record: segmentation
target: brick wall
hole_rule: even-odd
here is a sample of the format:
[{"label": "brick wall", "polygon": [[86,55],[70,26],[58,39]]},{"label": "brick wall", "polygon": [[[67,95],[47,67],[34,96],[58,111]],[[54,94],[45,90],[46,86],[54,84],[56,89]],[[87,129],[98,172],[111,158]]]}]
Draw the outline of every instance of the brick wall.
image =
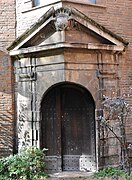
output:
[{"label": "brick wall", "polygon": [[12,73],[11,60],[6,49],[11,43],[15,38],[15,0],[1,0],[0,3],[0,157],[8,155],[12,153],[13,149],[13,139],[14,135],[13,128],[13,104],[12,87],[11,83],[12,77]]}]

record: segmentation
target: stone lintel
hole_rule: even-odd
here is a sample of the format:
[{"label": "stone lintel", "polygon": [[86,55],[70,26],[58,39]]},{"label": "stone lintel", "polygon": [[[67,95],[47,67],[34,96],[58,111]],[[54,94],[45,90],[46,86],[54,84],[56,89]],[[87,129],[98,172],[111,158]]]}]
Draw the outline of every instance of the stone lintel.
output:
[{"label": "stone lintel", "polygon": [[36,53],[44,51],[58,49],[63,48],[67,48],[82,49],[95,50],[99,50],[116,51],[120,51],[120,52],[124,50],[124,46],[110,45],[98,44],[94,44],[88,43],[90,44],[73,43],[68,43],[64,42],[64,43],[53,44],[49,45],[39,46],[34,46],[27,48],[23,48],[19,50],[16,50],[10,51],[10,56],[17,56],[23,54]]}]

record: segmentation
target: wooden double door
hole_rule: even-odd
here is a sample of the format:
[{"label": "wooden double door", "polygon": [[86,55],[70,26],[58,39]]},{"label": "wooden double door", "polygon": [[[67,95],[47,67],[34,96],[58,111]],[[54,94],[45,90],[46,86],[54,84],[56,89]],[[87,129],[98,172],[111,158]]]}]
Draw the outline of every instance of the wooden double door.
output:
[{"label": "wooden double door", "polygon": [[63,84],[65,85],[60,85],[51,89],[45,96],[42,102],[41,109],[42,118],[41,123],[41,139],[40,137],[41,148],[48,148],[46,155],[46,168],[47,172],[72,171],[91,171],[96,168],[95,155],[95,125],[94,110],[95,112],[94,102],[89,92],[82,88],[74,85]]}]

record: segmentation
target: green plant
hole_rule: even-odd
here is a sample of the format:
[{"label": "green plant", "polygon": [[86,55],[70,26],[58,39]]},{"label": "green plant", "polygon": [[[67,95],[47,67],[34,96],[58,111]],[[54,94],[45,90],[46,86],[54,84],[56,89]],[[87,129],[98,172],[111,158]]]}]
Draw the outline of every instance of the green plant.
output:
[{"label": "green plant", "polygon": [[14,155],[8,156],[10,157],[2,158],[0,160],[0,180],[10,180],[14,179],[31,180],[37,180],[38,178],[41,179],[47,176],[46,175],[44,172],[44,164],[45,166],[44,159],[44,152],[46,149],[41,150],[35,147],[29,147],[24,149],[19,153],[21,154]]},{"label": "green plant", "polygon": [[101,170],[99,170],[99,171],[94,173],[94,177],[98,179],[101,178],[101,180],[105,179],[105,177],[112,177],[116,179],[118,177],[122,177],[123,180],[131,180],[132,178],[132,174],[130,174],[124,171],[117,168],[112,167],[109,167],[105,168]]}]

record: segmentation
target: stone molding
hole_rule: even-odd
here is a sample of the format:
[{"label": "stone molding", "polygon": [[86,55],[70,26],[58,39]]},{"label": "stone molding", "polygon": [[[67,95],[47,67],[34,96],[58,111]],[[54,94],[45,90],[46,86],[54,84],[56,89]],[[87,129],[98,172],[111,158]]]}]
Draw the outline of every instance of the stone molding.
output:
[{"label": "stone molding", "polygon": [[16,50],[21,49],[24,45],[26,43],[42,30],[48,24],[53,22],[54,21],[56,29],[56,30],[61,31],[63,31],[67,29],[70,25],[69,23],[71,19],[75,22],[84,26],[95,33],[102,37],[111,42],[115,45],[119,47],[120,46],[122,46],[122,51],[128,44],[128,42],[123,39],[107,29],[79,11],[73,8],[68,8],[64,7],[56,10],[53,8],[52,8],[43,15],[34,25],[18,38],[14,41],[10,47],[8,47],[8,50]]}]

